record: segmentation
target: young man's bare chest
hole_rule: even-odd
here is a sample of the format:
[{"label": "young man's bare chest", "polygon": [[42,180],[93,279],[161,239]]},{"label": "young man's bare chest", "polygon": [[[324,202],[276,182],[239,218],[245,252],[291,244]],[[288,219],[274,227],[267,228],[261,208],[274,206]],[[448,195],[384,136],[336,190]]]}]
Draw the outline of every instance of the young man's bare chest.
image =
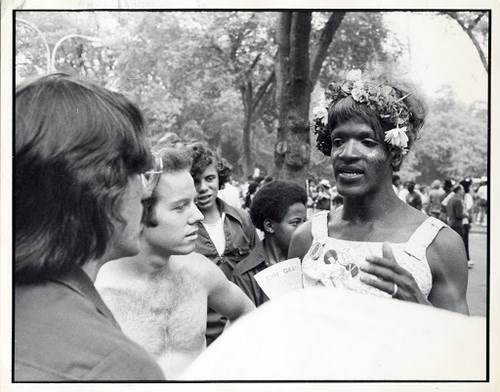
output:
[{"label": "young man's bare chest", "polygon": [[124,333],[143,347],[152,354],[159,357],[171,351],[189,352],[202,350],[205,345],[205,336],[207,301],[207,293],[203,286],[185,269],[180,269],[174,273],[163,274],[145,282],[132,282],[125,279],[118,285],[102,288],[101,294],[120,325]]}]

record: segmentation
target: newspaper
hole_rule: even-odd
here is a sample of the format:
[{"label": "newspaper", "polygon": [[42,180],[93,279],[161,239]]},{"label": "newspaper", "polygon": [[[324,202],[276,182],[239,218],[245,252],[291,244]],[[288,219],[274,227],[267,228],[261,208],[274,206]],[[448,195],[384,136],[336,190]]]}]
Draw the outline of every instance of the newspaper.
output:
[{"label": "newspaper", "polygon": [[283,295],[283,294],[303,288],[301,263],[299,258],[292,258],[273,265],[258,273],[254,276],[258,284],[270,299],[274,299]]}]

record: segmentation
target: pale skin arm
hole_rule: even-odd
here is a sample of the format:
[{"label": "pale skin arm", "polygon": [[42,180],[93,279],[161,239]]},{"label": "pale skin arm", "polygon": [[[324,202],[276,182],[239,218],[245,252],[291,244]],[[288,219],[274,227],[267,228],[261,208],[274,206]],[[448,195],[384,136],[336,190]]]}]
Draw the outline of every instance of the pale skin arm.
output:
[{"label": "pale skin arm", "polygon": [[459,235],[449,228],[443,228],[427,250],[427,256],[433,277],[433,286],[428,298],[421,292],[412,275],[397,264],[390,247],[387,242],[383,244],[383,258],[373,257],[367,258],[368,264],[359,266],[361,270],[382,279],[378,280],[365,274],[360,277],[362,281],[392,295],[394,288],[394,282],[398,287],[397,294],[393,297],[398,299],[430,305],[440,308],[465,314],[469,314],[466,298],[467,282],[468,277],[467,262],[464,245]]},{"label": "pale skin arm", "polygon": [[226,317],[232,322],[242,315],[255,309],[255,305],[244,293],[239,287],[227,279],[223,272],[213,263],[208,259],[204,257],[200,261],[198,271],[205,287],[207,291],[207,296],[208,306],[220,314]]}]

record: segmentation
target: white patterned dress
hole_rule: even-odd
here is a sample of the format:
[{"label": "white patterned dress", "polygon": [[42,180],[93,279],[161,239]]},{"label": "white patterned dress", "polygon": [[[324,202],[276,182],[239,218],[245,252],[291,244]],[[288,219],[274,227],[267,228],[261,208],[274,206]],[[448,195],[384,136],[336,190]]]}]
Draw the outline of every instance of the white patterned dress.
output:
[{"label": "white patterned dress", "polygon": [[[351,241],[347,240],[332,238],[328,236],[328,211],[319,211],[312,220],[312,231],[313,241],[311,246],[304,258],[302,264],[304,288],[316,286],[336,287],[381,296],[391,297],[388,293],[363,283],[360,279],[359,263],[369,256],[382,257],[382,242]],[[441,229],[446,226],[443,222],[430,216],[416,229],[408,241],[403,243],[389,243],[398,264],[412,275],[423,294],[427,297],[432,289],[432,274],[426,256],[426,250]]]}]

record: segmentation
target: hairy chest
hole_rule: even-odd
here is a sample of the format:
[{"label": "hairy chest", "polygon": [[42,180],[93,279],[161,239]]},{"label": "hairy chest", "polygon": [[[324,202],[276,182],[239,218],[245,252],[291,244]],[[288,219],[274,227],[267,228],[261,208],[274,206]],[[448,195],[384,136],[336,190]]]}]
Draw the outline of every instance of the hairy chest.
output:
[{"label": "hairy chest", "polygon": [[203,286],[187,273],[180,273],[155,281],[149,282],[144,290],[133,290],[124,286],[103,289],[101,293],[104,300],[114,314],[124,333],[152,354],[158,356],[164,355],[167,351],[184,351],[189,352],[204,347],[207,309],[207,295]]}]

